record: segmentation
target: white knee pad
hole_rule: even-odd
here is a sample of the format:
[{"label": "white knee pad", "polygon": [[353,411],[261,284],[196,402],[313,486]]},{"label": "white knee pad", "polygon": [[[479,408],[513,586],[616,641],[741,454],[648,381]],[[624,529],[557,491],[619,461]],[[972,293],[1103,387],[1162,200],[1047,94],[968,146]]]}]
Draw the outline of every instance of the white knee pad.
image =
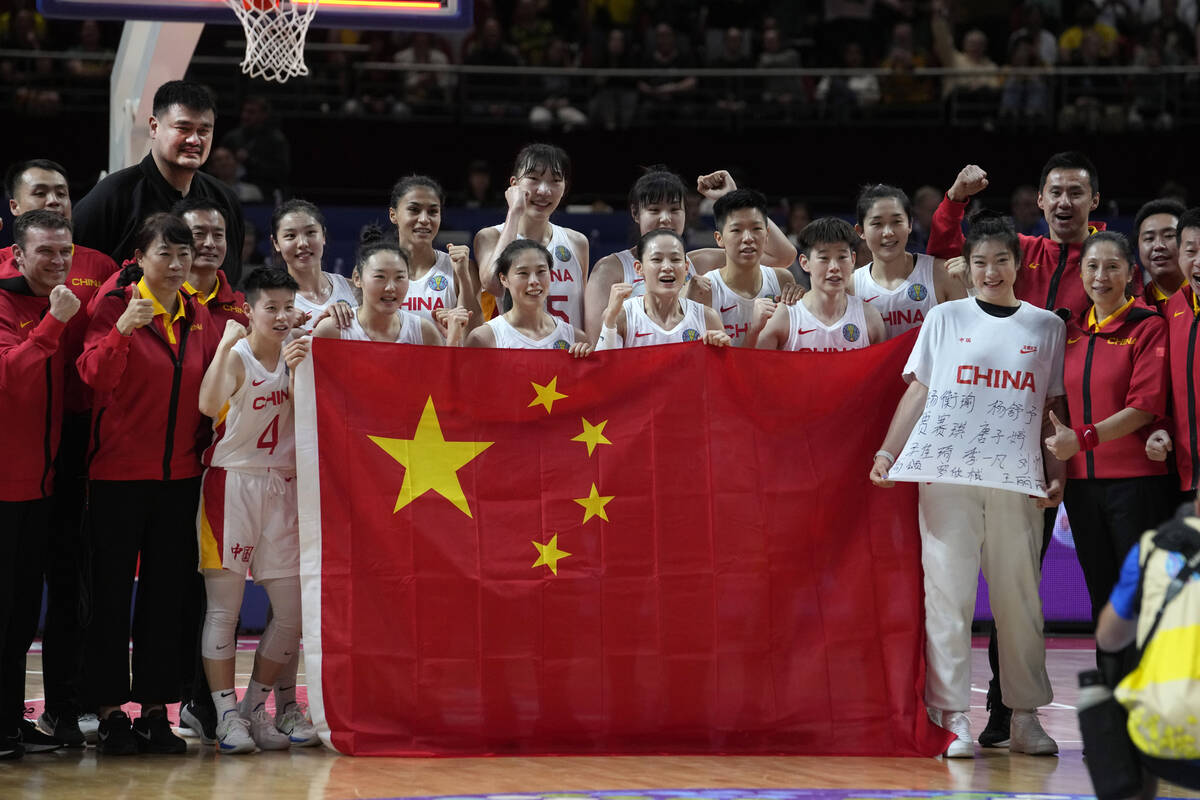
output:
[{"label": "white knee pad", "polygon": [[241,575],[223,570],[205,570],[205,579],[207,606],[201,640],[201,650],[203,658],[211,660],[226,660],[236,657],[236,627],[244,590],[244,579]]},{"label": "white knee pad", "polygon": [[300,638],[301,622],[300,585],[297,576],[269,579],[262,582],[270,600],[273,616],[263,635],[258,648],[258,654],[263,658],[276,663],[286,663],[292,660],[297,652]]}]

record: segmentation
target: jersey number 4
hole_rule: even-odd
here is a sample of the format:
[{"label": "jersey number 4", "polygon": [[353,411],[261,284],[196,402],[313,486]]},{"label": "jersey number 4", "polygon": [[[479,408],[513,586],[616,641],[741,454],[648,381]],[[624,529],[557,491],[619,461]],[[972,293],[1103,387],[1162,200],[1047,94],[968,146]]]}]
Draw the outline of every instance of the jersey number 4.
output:
[{"label": "jersey number 4", "polygon": [[278,444],[278,432],[279,416],[275,415],[258,439],[257,446],[260,449],[267,449],[272,456]]}]

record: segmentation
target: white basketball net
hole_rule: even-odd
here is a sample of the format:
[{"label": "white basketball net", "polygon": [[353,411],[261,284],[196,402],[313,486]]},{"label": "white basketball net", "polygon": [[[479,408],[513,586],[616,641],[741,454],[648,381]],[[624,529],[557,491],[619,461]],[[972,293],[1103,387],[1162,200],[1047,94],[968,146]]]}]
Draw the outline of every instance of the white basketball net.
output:
[{"label": "white basketball net", "polygon": [[226,0],[227,4],[234,10],[242,24],[247,42],[246,53],[241,65],[243,72],[251,77],[284,83],[291,77],[308,75],[309,71],[304,61],[304,44],[309,25],[318,5],[318,0]]}]

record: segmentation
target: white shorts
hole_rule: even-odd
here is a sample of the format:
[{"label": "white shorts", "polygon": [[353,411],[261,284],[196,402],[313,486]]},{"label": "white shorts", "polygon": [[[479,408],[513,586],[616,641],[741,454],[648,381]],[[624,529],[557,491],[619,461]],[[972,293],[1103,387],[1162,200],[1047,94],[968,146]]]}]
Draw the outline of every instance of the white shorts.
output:
[{"label": "white shorts", "polygon": [[211,466],[204,473],[197,522],[200,569],[225,569],[245,576],[249,570],[255,581],[299,575],[299,542],[296,480],[294,472],[271,469],[253,470],[229,470]]}]

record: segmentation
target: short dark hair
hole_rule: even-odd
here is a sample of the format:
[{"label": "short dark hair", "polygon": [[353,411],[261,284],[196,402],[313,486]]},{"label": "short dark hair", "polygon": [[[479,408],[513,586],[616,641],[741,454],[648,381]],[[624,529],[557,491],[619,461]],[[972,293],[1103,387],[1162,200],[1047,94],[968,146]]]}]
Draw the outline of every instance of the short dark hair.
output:
[{"label": "short dark hair", "polygon": [[284,269],[273,267],[260,266],[253,269],[244,276],[241,283],[241,289],[247,302],[253,307],[262,291],[274,289],[283,289],[295,292],[299,290],[298,282]]},{"label": "short dark hair", "polygon": [[64,167],[52,160],[41,158],[36,158],[17,162],[11,165],[5,173],[5,190],[9,199],[14,199],[21,179],[25,172],[31,169],[41,169],[60,173],[69,183],[69,177]]},{"label": "short dark hair", "polygon": [[653,240],[662,237],[672,238],[680,244],[686,254],[687,248],[686,243],[682,237],[672,229],[662,228],[658,228],[643,235],[638,241],[635,246],[635,253],[638,260],[642,260],[646,249]]},{"label": "short dark hair", "polygon": [[394,252],[404,261],[406,268],[410,267],[412,259],[410,251],[406,248],[400,246],[394,236],[386,236],[381,228],[377,225],[372,223],[364,227],[361,232],[356,257],[354,272],[361,274],[362,269],[371,257],[380,252]]},{"label": "short dark hair", "polygon": [[14,242],[20,248],[24,249],[28,231],[33,228],[38,228],[48,230],[62,230],[73,231],[71,222],[60,214],[44,209],[37,209],[25,213],[19,216],[14,220],[13,231]]},{"label": "short dark hair", "polygon": [[146,252],[156,239],[161,237],[164,242],[172,244],[185,244],[192,248],[194,241],[191,231],[179,217],[165,212],[159,212],[149,216],[143,221],[136,234],[133,243],[135,251]]},{"label": "short dark hair", "polygon": [[518,179],[531,172],[547,169],[557,178],[562,178],[569,186],[571,177],[571,162],[569,157],[563,149],[553,145],[542,143],[535,143],[527,145],[520,150],[515,160],[512,175]]},{"label": "short dark hair", "polygon": [[813,249],[823,244],[846,243],[852,251],[856,248],[859,238],[853,227],[845,220],[835,217],[823,217],[809,223],[799,234],[800,252],[809,255]]},{"label": "short dark hair", "polygon": [[224,209],[214,201],[208,198],[195,196],[191,196],[180,199],[172,207],[170,213],[181,218],[188,212],[199,212],[214,211],[221,215],[223,222],[228,223]]},{"label": "short dark hair", "polygon": [[327,226],[324,216],[318,207],[309,201],[301,199],[291,199],[277,206],[271,216],[271,236],[277,235],[282,219],[290,213],[304,213],[309,215],[325,230]]},{"label": "short dark hair", "polygon": [[1090,235],[1082,244],[1080,255],[1081,261],[1093,247],[1106,243],[1110,243],[1116,246],[1127,263],[1132,268],[1135,262],[1132,248],[1128,238],[1119,232],[1111,231],[1100,231]]},{"label": "short dark hair", "polygon": [[997,212],[985,209],[973,214],[969,220],[969,227],[964,239],[963,248],[963,257],[969,261],[972,251],[985,241],[997,240],[1012,253],[1015,262],[1019,264],[1021,260],[1021,247],[1019,237],[1011,219]]},{"label": "short dark hair", "polygon": [[202,84],[181,80],[173,80],[162,84],[156,91],[153,99],[152,114],[156,117],[162,116],[171,106],[179,105],[198,112],[211,111],[216,112],[216,103],[214,95],[210,89]]},{"label": "short dark hair", "polygon": [[402,178],[393,185],[390,198],[390,208],[396,208],[404,196],[410,190],[417,187],[427,188],[434,192],[438,198],[440,204],[445,204],[445,193],[439,182],[429,176],[413,174]]},{"label": "short dark hair", "polygon": [[857,221],[859,225],[863,224],[873,204],[879,199],[895,199],[901,206],[908,220],[912,222],[912,206],[911,201],[906,192],[901,188],[884,184],[876,184],[863,188],[859,194],[856,203]]},{"label": "short dark hair", "polygon": [[1182,237],[1183,231],[1187,228],[1193,228],[1200,229],[1200,207],[1193,207],[1185,211],[1179,218],[1178,224],[1176,229],[1178,237]]},{"label": "short dark hair", "polygon": [[1050,172],[1056,169],[1079,169],[1087,172],[1092,194],[1098,194],[1100,190],[1099,176],[1096,167],[1088,157],[1079,151],[1065,151],[1054,154],[1050,157],[1042,168],[1038,186],[1039,193],[1044,189],[1047,178]]},{"label": "short dark hair", "polygon": [[1185,206],[1177,200],[1166,198],[1160,198],[1149,201],[1140,207],[1136,215],[1133,228],[1134,237],[1140,237],[1142,225],[1148,217],[1159,214],[1169,214],[1179,219],[1186,211]]},{"label": "short dark hair", "polygon": [[548,249],[535,240],[525,239],[518,239],[509,243],[501,252],[497,258],[497,272],[501,275],[506,275],[521,253],[525,251],[534,251],[544,259],[548,268],[553,267],[553,257]]},{"label": "short dark hair", "polygon": [[758,210],[761,214],[765,223],[768,219],[767,198],[761,193],[752,189],[738,189],[721,196],[715,201],[713,207],[714,222],[717,230],[723,230],[725,222],[730,214],[735,211],[749,208]]},{"label": "short dark hair", "polygon": [[630,191],[628,199],[630,211],[635,214],[646,206],[658,203],[669,203],[678,202],[682,204],[686,193],[686,189],[682,179],[665,165],[659,164],[647,167],[643,175],[637,179]]}]

